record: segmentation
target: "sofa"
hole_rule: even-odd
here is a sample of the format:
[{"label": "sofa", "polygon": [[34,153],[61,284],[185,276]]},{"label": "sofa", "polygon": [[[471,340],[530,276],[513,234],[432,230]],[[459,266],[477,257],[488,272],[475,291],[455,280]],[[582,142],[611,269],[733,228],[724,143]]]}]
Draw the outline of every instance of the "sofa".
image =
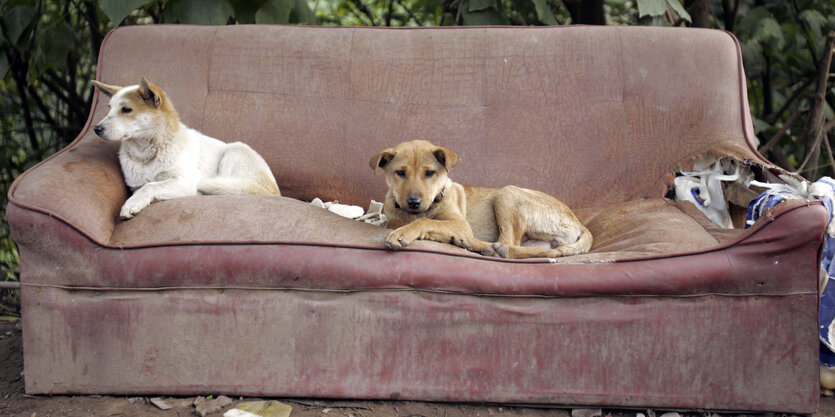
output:
[{"label": "sofa", "polygon": [[[25,389],[28,394],[227,395],[543,404],[579,407],[624,407],[815,413],[819,396],[817,319],[820,251],[829,214],[818,200],[795,198],[773,208],[750,227],[719,228],[691,203],[670,198],[675,177],[707,154],[746,166],[758,181],[778,181],[780,170],[757,153],[739,45],[731,34],[717,30],[645,27],[539,27],[405,28],[161,25],[120,27],[107,34],[99,53],[97,79],[109,84],[134,85],[143,76],[165,89],[186,124],[223,141],[244,141],[265,157],[278,181],[283,196],[196,196],[153,203],[131,220],[120,220],[119,209],[130,193],[122,181],[115,143],[98,140],[90,128],[107,113],[107,99],[96,92],[87,124],[70,146],[22,174],[10,189],[7,216],[20,256]],[[548,192],[571,206],[596,239],[590,253],[566,258],[514,260],[486,257],[442,242],[418,241],[397,253],[385,249],[386,228],[345,218],[309,204],[314,198],[365,207],[386,195],[385,179],[369,170],[368,159],[380,149],[411,139],[425,139],[456,151],[464,161],[450,176],[459,183],[489,186],[516,185]],[[746,202],[728,199],[735,220]]]}]

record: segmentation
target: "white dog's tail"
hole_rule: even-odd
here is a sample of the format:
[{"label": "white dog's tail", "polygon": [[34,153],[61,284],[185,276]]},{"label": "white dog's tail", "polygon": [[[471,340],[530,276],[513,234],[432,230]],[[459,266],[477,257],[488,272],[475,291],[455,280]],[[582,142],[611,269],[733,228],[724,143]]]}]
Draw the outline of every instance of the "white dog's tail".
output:
[{"label": "white dog's tail", "polygon": [[228,195],[249,194],[272,195],[280,196],[280,190],[274,182],[270,181],[258,181],[249,178],[229,177],[215,177],[201,181],[198,185],[198,190],[201,194],[220,195]]}]

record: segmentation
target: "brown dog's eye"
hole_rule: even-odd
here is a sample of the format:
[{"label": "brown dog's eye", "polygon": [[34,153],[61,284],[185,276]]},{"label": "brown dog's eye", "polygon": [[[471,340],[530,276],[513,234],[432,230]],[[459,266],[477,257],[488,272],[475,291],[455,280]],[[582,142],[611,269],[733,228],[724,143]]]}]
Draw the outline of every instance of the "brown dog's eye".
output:
[{"label": "brown dog's eye", "polygon": [[395,173],[398,176],[402,178],[405,178],[406,176],[405,170],[396,170]]},{"label": "brown dog's eye", "polygon": [[425,173],[425,177],[428,178],[433,177],[436,172],[432,170],[427,170]]},{"label": "brown dog's eye", "polygon": [[126,114],[132,112],[132,109],[128,107],[122,107],[121,110],[121,112]]}]

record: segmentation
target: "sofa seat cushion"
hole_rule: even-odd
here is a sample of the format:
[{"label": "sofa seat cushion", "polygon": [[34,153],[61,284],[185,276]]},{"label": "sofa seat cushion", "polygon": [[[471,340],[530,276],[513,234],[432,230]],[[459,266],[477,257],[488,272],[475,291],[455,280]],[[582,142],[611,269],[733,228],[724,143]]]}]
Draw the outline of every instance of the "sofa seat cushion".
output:
[{"label": "sofa seat cushion", "polygon": [[[119,222],[112,236],[111,245],[121,248],[163,246],[182,244],[219,244],[284,243],[298,245],[314,245],[383,250],[388,229],[344,218],[301,201],[282,197],[252,196],[198,196],[154,203],[133,219]],[[666,199],[649,199],[602,207],[577,210],[577,214],[595,236],[594,246],[589,254],[563,258],[557,262],[579,263],[606,262],[639,257],[697,251],[715,246],[720,243],[706,228],[697,210],[686,214],[679,206]],[[428,251],[490,259],[448,244],[419,240],[410,246],[409,250]]]}]

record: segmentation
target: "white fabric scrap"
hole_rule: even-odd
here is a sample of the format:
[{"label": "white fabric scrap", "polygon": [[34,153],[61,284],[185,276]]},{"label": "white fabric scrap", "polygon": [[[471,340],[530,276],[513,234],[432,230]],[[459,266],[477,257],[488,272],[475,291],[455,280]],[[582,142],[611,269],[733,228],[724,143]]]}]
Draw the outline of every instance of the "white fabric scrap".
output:
[{"label": "white fabric scrap", "polygon": [[372,200],[366,213],[360,206],[347,205],[338,203],[338,201],[324,202],[319,198],[315,198],[309,203],[314,206],[325,209],[338,215],[348,218],[383,227],[386,225],[386,217],[382,212],[383,204],[379,202]]},{"label": "white fabric scrap", "polygon": [[709,154],[694,160],[694,171],[681,171],[681,176],[677,176],[674,180],[674,185],[676,196],[676,201],[690,201],[712,221],[719,226],[732,229],[733,225],[724,195],[722,182],[742,182],[747,186],[751,179],[752,175],[748,169],[736,161],[727,158],[719,160]]}]

